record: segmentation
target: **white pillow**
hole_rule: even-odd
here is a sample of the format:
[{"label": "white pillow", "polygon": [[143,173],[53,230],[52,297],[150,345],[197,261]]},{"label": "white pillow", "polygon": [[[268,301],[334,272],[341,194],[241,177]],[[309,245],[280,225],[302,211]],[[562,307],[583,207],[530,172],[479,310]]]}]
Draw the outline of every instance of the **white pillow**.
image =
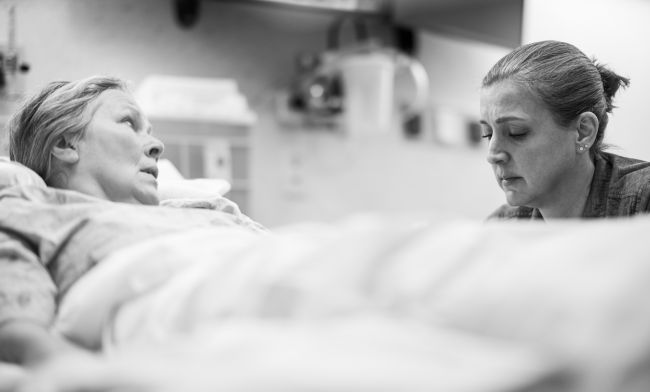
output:
[{"label": "white pillow", "polygon": [[[162,158],[159,163],[159,197],[161,201],[173,199],[208,199],[217,196],[222,196],[230,190],[231,186],[228,181],[221,179],[187,179],[183,178],[171,162]],[[4,156],[0,156],[0,190],[7,187],[18,185],[34,185],[46,187],[44,180],[35,172],[27,167]]]},{"label": "white pillow", "polygon": [[21,185],[33,185],[46,187],[46,185],[42,178],[35,172],[27,167],[4,156],[0,156],[0,190],[10,186]]},{"label": "white pillow", "polygon": [[161,201],[173,199],[207,199],[226,194],[231,188],[230,182],[222,179],[201,178],[193,179],[185,179],[173,164],[172,162],[166,159],[160,159],[158,163],[159,174],[158,177],[158,189],[159,197]]}]

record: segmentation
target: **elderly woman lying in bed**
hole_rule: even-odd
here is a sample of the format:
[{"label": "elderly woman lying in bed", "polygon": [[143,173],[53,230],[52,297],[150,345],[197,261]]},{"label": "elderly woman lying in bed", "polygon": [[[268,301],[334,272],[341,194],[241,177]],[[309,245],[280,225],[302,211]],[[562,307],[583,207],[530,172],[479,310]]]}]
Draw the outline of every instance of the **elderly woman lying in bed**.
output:
[{"label": "elderly woman lying in bed", "polygon": [[[157,162],[163,147],[121,81],[109,78],[92,78],[76,82],[52,84],[28,103],[11,121],[11,157],[36,172],[24,184],[0,190],[0,360],[24,365],[25,373],[17,379],[24,391],[180,391],[434,391],[648,391],[650,354],[650,265],[646,245],[650,219],[643,217],[618,221],[498,224],[431,219],[413,220],[355,219],[336,225],[299,225],[276,230],[272,235],[233,208],[220,209],[221,201],[210,204],[214,209],[174,208],[159,204],[156,189]],[[13,171],[28,170],[12,162]],[[5,378],[0,367],[0,391]]]},{"label": "elderly woman lying in bed", "polygon": [[157,189],[158,160],[163,151],[163,144],[152,133],[152,127],[121,80],[107,77],[92,77],[81,81],[52,83],[27,102],[9,121],[10,158],[18,163],[4,163],[5,171],[26,172],[27,184],[5,189],[0,197],[0,359],[29,365],[43,362],[52,357],[76,350],[74,346],[48,332],[56,313],[57,302],[78,279],[113,250],[165,233],[182,231],[190,228],[216,226],[235,226],[252,233],[263,233],[265,229],[239,212],[235,205],[223,199],[216,199],[207,204],[214,210],[182,210],[158,207],[159,201]]}]

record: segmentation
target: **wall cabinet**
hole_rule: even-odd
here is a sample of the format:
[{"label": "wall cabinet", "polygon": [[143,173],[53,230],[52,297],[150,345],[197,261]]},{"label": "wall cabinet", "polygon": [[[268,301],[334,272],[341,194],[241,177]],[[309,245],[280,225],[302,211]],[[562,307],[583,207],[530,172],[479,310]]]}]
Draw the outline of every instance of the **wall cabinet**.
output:
[{"label": "wall cabinet", "polygon": [[522,40],[523,6],[523,0],[395,0],[393,3],[395,23],[417,29],[441,33],[511,48],[519,46]]}]

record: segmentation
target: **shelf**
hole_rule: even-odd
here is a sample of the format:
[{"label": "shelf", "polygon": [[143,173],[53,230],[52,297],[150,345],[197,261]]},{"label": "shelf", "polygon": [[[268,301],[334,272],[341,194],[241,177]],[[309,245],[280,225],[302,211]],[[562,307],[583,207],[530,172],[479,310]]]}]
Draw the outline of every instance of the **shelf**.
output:
[{"label": "shelf", "polygon": [[224,137],[234,139],[243,138],[247,138],[249,133],[250,125],[245,124],[227,123],[223,123],[208,121],[165,118],[155,117],[148,117],[153,127],[153,133],[157,136],[179,139],[208,138],[211,137]]},{"label": "shelf", "polygon": [[389,0],[216,0],[223,2],[249,3],[262,5],[288,7],[298,9],[316,11],[322,11],[340,13],[351,13],[371,15],[387,15],[389,11]]}]

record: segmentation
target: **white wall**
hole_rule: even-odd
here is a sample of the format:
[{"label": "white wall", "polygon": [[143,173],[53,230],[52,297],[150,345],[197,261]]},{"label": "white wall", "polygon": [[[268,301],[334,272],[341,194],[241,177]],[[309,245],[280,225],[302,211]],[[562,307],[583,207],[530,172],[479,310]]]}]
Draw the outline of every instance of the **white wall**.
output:
[{"label": "white wall", "polygon": [[290,78],[296,52],[307,50],[322,50],[325,46],[324,34],[332,17],[324,14],[299,12],[287,8],[275,9],[213,1],[201,1],[201,16],[197,24],[188,30],[176,24],[172,0],[0,0],[0,46],[7,41],[7,14],[10,6],[15,5],[17,45],[24,50],[24,59],[33,67],[26,77],[25,86],[28,92],[40,88],[43,84],[56,79],[67,80],[100,73],[121,76],[136,85],[149,73],[174,74],[207,77],[232,77],[237,79],[241,88],[254,105],[267,99],[265,93],[275,86],[286,84]]},{"label": "white wall", "polygon": [[507,48],[465,39],[458,38],[432,33],[423,32],[419,34],[420,42],[419,59],[426,65],[431,82],[431,100],[432,106],[445,106],[452,107],[468,116],[478,119],[479,115],[479,92],[482,78],[496,61],[509,52]]},{"label": "white wall", "polygon": [[[485,157],[485,145],[459,145],[446,147],[434,141],[436,135],[427,135],[417,140],[405,140],[397,130],[392,136],[372,135],[353,137],[331,131],[298,128],[291,130],[277,124],[257,135],[257,160],[252,166],[260,170],[253,201],[254,215],[267,224],[282,224],[306,219],[325,220],[337,219],[358,212],[420,213],[437,212],[474,219],[483,219],[504,200]],[[460,116],[465,120],[478,119],[480,81],[491,65],[509,50],[505,48],[468,40],[421,32],[419,57],[427,69],[430,76],[431,105],[428,112],[427,133],[435,132],[436,116],[442,107],[448,115]],[[459,140],[448,133],[466,130],[445,128],[446,139]]]},{"label": "white wall", "polygon": [[650,90],[650,1],[644,0],[525,0],[524,6],[523,41],[528,42],[550,39],[566,41],[575,45],[590,57],[594,56],[601,62],[608,65],[616,72],[631,79],[631,86],[626,90],[620,90],[615,101],[616,108],[608,126],[605,141],[620,147],[612,152],[635,157],[650,161],[650,133],[645,115],[649,112],[650,102],[647,95]]}]

